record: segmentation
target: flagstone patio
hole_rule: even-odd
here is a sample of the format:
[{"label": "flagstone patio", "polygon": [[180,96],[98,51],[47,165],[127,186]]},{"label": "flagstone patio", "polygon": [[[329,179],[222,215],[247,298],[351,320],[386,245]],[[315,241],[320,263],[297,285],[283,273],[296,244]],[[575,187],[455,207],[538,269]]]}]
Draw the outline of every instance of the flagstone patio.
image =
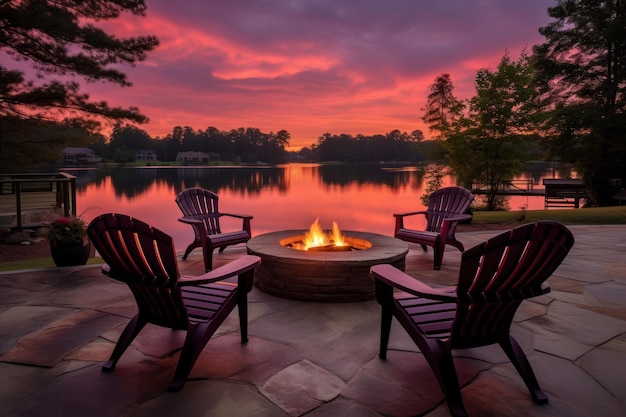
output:
[{"label": "flagstone patio", "polygon": [[[278,298],[255,289],[250,293],[249,343],[240,344],[236,310],[205,348],[182,392],[170,393],[166,390],[172,376],[184,334],[148,325],[124,355],[113,373],[100,372],[126,322],[136,311],[128,287],[103,276],[98,266],[87,266],[0,273],[0,416],[212,416],[305,416],[309,417],[344,416],[449,416],[447,406],[433,375],[420,352],[396,322],[392,330],[387,361],[378,358],[380,308],[375,300],[344,303],[322,303]],[[549,281],[553,292],[522,304],[511,330],[524,349],[550,402],[546,406],[535,405],[516,371],[497,347],[458,351],[456,362],[463,388],[462,392],[469,415],[479,416],[620,417],[626,414],[626,226],[571,226],[577,241],[569,256]],[[455,284],[461,254],[453,249],[446,251],[441,271],[432,270],[432,252],[424,253],[418,245],[409,245],[405,268],[409,274],[435,286]],[[201,253],[196,251],[185,261],[179,261],[182,274],[201,274],[204,269]],[[486,231],[457,234],[467,248],[500,232]],[[214,255],[215,263],[224,263],[245,253],[244,244]]]}]

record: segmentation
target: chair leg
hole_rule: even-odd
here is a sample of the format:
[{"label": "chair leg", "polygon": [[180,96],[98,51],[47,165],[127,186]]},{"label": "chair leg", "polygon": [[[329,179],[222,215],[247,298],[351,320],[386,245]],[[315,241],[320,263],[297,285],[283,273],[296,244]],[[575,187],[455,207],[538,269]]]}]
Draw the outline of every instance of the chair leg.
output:
[{"label": "chair leg", "polygon": [[463,252],[464,250],[464,245],[454,237],[449,237],[446,242],[446,244],[451,245],[458,249],[459,251]]},{"label": "chair leg", "polygon": [[434,270],[440,270],[441,268],[444,251],[444,248],[443,248],[436,246],[434,248]]},{"label": "chair leg", "polygon": [[441,269],[442,261],[445,249],[445,243],[441,237],[442,236],[438,236],[437,240],[436,240],[433,248],[434,256],[434,270],[439,270]]},{"label": "chair leg", "polygon": [[194,242],[189,245],[188,246],[182,258],[184,260],[186,260],[189,255],[195,248],[199,247],[200,246],[195,243],[197,242]]},{"label": "chair leg", "polygon": [[548,403],[548,398],[544,392],[541,389],[531,366],[525,354],[513,336],[509,335],[507,338],[500,342],[500,345],[511,361],[524,381],[530,393],[533,400],[536,404],[544,404]]},{"label": "chair leg", "polygon": [[190,325],[179,359],[172,382],[168,387],[168,391],[172,392],[176,392],[183,388],[189,374],[200,354],[218,327],[213,321]]},{"label": "chair leg", "polygon": [[240,328],[241,338],[241,343],[245,343],[248,342],[248,308],[247,293],[244,288],[238,288],[237,297],[238,311]]},{"label": "chair leg", "polygon": [[434,340],[425,340],[425,342],[418,345],[434,373],[441,387],[449,407],[450,412],[455,417],[467,417],[468,415],[464,407],[457,375],[455,368],[451,351],[441,342]]},{"label": "chair leg", "polygon": [[384,360],[386,359],[387,352],[391,326],[392,325],[393,313],[392,307],[387,303],[382,304],[381,327],[380,346],[379,357]]},{"label": "chair leg", "polygon": [[109,372],[113,371],[117,363],[122,355],[130,345],[134,339],[145,326],[147,322],[139,317],[139,314],[136,314],[127,325],[120,336],[109,360],[102,366],[102,371]]},{"label": "chair leg", "polygon": [[205,272],[208,272],[212,270],[212,257],[214,248],[210,247],[206,247],[208,248],[203,248],[203,255],[205,267]]}]

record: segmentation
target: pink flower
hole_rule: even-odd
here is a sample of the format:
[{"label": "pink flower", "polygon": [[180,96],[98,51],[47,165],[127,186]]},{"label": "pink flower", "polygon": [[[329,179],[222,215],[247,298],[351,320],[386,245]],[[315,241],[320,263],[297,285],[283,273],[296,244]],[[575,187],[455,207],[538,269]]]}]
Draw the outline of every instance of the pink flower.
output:
[{"label": "pink flower", "polygon": [[70,218],[66,217],[61,217],[56,220],[56,224],[57,223],[62,226],[68,225],[70,222]]}]

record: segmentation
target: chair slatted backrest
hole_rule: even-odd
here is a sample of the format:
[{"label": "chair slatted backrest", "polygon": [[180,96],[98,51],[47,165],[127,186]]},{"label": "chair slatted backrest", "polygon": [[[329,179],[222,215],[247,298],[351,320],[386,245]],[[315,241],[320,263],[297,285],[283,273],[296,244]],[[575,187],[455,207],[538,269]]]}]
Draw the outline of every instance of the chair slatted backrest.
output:
[{"label": "chair slatted backrest", "polygon": [[127,215],[108,213],[97,217],[88,225],[88,237],[106,263],[106,275],[127,284],[135,297],[140,313],[151,323],[179,329],[186,329],[188,324],[186,311],[180,290],[177,286],[179,275],[173,238],[163,232]]},{"label": "chair slatted backrest", "polygon": [[493,238],[464,252],[462,258],[457,289],[458,300],[455,317],[451,333],[451,342],[453,348],[474,347],[494,343],[507,335],[515,313],[518,307],[524,299],[547,293],[549,289],[542,284],[551,276],[567,255],[574,243],[574,237],[567,228],[556,222],[542,221],[521,226]]},{"label": "chair slatted backrest", "polygon": [[186,216],[202,216],[203,221],[208,234],[217,234],[221,233],[220,222],[219,220],[220,216],[218,204],[219,198],[217,194],[208,190],[196,187],[187,189],[178,194],[175,200],[182,212]]},{"label": "chair slatted backrest", "polygon": [[468,209],[474,198],[473,194],[467,189],[460,187],[444,187],[432,193],[429,198],[428,208],[426,214],[427,222],[426,231],[439,232],[445,218],[455,214],[464,214]]}]

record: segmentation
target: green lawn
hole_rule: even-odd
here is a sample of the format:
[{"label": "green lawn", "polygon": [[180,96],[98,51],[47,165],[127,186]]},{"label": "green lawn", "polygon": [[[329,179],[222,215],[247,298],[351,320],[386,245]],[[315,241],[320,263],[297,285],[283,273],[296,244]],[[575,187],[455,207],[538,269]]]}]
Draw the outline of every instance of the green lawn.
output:
[{"label": "green lawn", "polygon": [[516,225],[524,223],[542,220],[550,220],[557,221],[566,225],[585,224],[626,224],[626,205],[610,207],[590,208],[547,210],[536,210],[521,212],[523,211],[498,211],[494,212],[482,211],[475,211],[473,214],[473,222],[490,224],[491,223]]}]

